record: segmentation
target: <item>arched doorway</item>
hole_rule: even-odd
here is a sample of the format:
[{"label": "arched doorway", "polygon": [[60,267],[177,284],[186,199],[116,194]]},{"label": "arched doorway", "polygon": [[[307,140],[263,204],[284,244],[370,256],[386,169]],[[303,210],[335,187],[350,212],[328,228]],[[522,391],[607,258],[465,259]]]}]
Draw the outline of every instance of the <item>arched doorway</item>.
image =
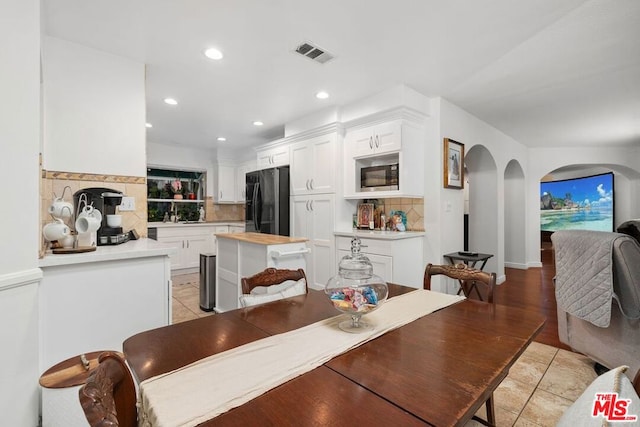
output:
[{"label": "arched doorway", "polygon": [[481,145],[474,145],[465,155],[465,163],[468,174],[469,190],[469,223],[468,232],[469,250],[485,253],[490,253],[494,255],[485,266],[485,270],[497,272],[499,276],[503,275],[503,266],[498,243],[503,231],[498,229],[499,219],[503,215],[498,210],[498,189],[497,168],[495,160],[487,148]]},{"label": "arched doorway", "polygon": [[520,163],[516,160],[511,160],[505,169],[504,176],[504,263],[505,267],[523,269],[527,269],[526,256],[526,198],[524,173]]}]

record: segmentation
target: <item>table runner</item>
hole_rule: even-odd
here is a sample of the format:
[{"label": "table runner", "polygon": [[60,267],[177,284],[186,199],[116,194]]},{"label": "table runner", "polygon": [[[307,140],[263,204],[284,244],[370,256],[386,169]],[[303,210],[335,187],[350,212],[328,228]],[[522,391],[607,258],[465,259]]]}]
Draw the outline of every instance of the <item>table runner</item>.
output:
[{"label": "table runner", "polygon": [[337,356],[374,338],[442,308],[463,300],[463,296],[450,295],[424,290],[417,290],[387,300],[379,309],[362,318],[373,327],[365,332],[354,334],[341,331],[337,325],[345,319],[345,315],[339,315],[295,330],[261,339],[211,356],[168,373],[145,380],[140,384],[139,411],[139,427],[161,427],[194,426],[249,401],[273,388],[309,371]]}]

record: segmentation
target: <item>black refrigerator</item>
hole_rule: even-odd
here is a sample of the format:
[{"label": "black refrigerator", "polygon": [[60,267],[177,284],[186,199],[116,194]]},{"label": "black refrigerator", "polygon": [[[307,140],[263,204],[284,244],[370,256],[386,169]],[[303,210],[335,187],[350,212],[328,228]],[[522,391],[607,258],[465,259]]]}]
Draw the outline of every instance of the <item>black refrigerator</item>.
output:
[{"label": "black refrigerator", "polygon": [[257,232],[276,235],[289,236],[289,165],[280,167],[250,172],[246,174],[246,222],[245,231],[250,232]]}]

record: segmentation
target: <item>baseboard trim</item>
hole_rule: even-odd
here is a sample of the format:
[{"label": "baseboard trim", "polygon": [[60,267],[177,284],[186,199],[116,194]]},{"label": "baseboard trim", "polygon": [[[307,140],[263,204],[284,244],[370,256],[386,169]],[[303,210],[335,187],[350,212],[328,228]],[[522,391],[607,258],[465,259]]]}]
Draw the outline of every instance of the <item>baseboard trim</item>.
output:
[{"label": "baseboard trim", "polygon": [[21,271],[2,275],[0,275],[0,291],[23,286],[31,284],[35,282],[39,282],[43,276],[43,271],[39,268],[33,268],[35,269],[25,270]]},{"label": "baseboard trim", "polygon": [[501,275],[496,278],[496,284],[499,285],[505,282],[506,280],[506,275]]},{"label": "baseboard trim", "polygon": [[528,262],[527,264],[527,268],[542,268],[542,263],[540,262]]},{"label": "baseboard trim", "polygon": [[505,267],[507,268],[511,268],[524,270],[528,269],[528,268],[527,264],[519,263],[517,263],[505,262]]}]

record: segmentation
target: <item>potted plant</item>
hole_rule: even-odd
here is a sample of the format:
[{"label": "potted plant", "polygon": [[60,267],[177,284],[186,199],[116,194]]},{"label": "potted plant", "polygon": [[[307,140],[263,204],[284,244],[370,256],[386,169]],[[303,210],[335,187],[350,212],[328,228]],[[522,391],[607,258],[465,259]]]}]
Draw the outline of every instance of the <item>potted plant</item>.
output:
[{"label": "potted plant", "polygon": [[182,185],[179,179],[175,179],[171,184],[171,187],[174,194],[173,197],[175,199],[183,199],[182,190]]}]

